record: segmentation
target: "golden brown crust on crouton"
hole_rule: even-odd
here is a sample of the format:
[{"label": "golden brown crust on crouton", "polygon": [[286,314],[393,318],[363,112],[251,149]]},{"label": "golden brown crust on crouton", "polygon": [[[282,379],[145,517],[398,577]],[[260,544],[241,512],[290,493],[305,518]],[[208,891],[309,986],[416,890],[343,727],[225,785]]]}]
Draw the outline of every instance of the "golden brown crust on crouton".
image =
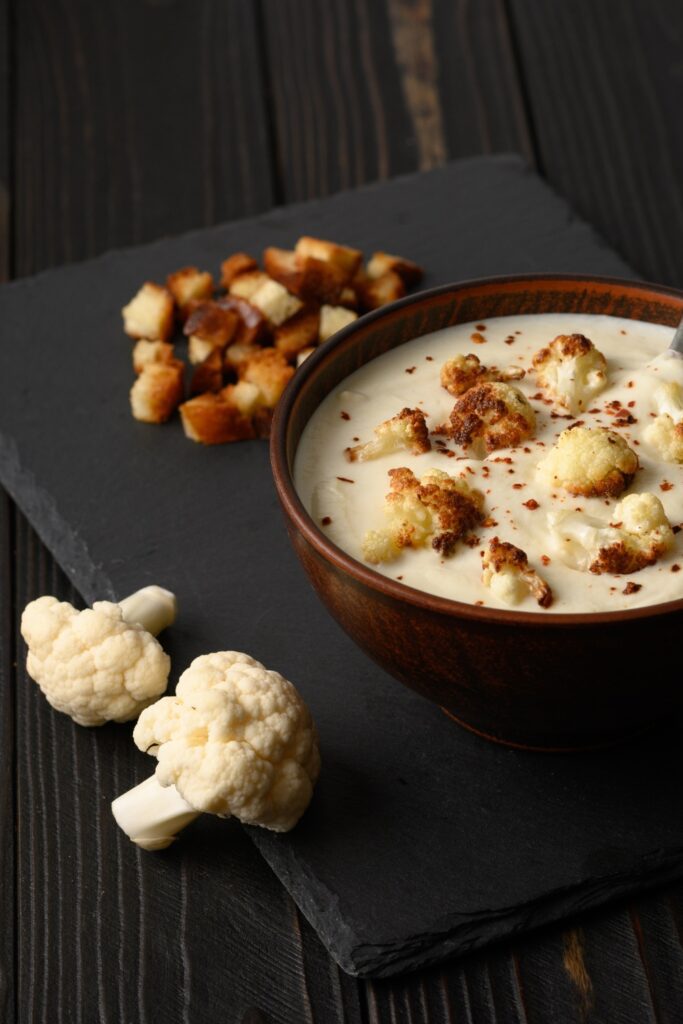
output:
[{"label": "golden brown crust on crouton", "polygon": [[252,439],[256,434],[250,417],[246,416],[222,392],[201,394],[180,405],[180,412],[184,431],[187,437],[202,444],[210,445]]},{"label": "golden brown crust on crouton", "polygon": [[174,320],[174,306],[173,297],[166,287],[147,281],[131,300],[122,310],[125,333],[132,338],[167,341],[173,332]]},{"label": "golden brown crust on crouton", "polygon": [[167,276],[167,287],[173,296],[179,313],[183,317],[189,312],[188,303],[210,299],[212,295],[214,284],[212,275],[208,272],[202,272],[197,267],[187,266]]},{"label": "golden brown crust on crouton", "polygon": [[145,366],[151,363],[169,363],[173,361],[174,357],[174,346],[169,343],[161,341],[150,341],[146,339],[140,339],[135,344],[132,355],[133,361],[133,367],[136,374],[141,373]]},{"label": "golden brown crust on crouton", "polygon": [[269,275],[258,269],[254,269],[234,276],[229,286],[229,294],[250,300],[263,284],[269,280]]},{"label": "golden brown crust on crouton", "polygon": [[394,255],[383,252],[375,252],[367,265],[367,273],[370,278],[378,278],[391,271],[397,274],[408,288],[418,284],[424,275],[421,267],[413,261]]},{"label": "golden brown crust on crouton", "polygon": [[132,414],[138,420],[151,423],[161,423],[167,421],[183,399],[183,384],[184,364],[179,360],[173,360],[167,363],[150,363],[145,366],[133,385],[130,394]]},{"label": "golden brown crust on crouton", "polygon": [[262,351],[261,347],[257,345],[234,343],[227,347],[224,354],[224,365],[226,370],[238,372],[241,365],[245,363],[256,354]]},{"label": "golden brown crust on crouton", "polygon": [[292,250],[287,250],[277,247],[267,247],[263,253],[263,262],[266,273],[272,278],[280,283],[295,294],[299,294],[299,288],[301,277],[301,269],[296,253]]},{"label": "golden brown crust on crouton", "polygon": [[357,313],[344,307],[336,306],[323,305],[320,310],[319,335],[319,342],[323,342],[358,318]]},{"label": "golden brown crust on crouton", "polygon": [[190,382],[189,391],[191,397],[206,392],[218,392],[222,390],[224,384],[223,377],[223,355],[220,349],[213,349],[206,359],[197,365]]},{"label": "golden brown crust on crouton", "polygon": [[227,289],[237,275],[258,269],[258,263],[254,258],[243,252],[239,252],[232,255],[221,263],[221,285]]},{"label": "golden brown crust on crouton", "polygon": [[355,285],[362,308],[369,311],[378,308],[403,297],[406,293],[406,287],[400,276],[393,271],[389,271],[376,278],[369,278],[365,281],[360,281]]},{"label": "golden brown crust on crouton", "polygon": [[343,271],[346,279],[345,283],[350,282],[361,265],[362,259],[362,251],[353,248],[310,236],[301,236],[296,244],[295,252],[302,260],[308,257],[333,264]]},{"label": "golden brown crust on crouton", "polygon": [[337,263],[288,250],[272,247],[264,250],[264,265],[268,274],[294,294],[304,300],[322,303],[337,303],[349,279],[349,271]]},{"label": "golden brown crust on crouton", "polygon": [[282,352],[286,359],[294,360],[300,351],[317,343],[320,321],[320,315],[318,311],[304,309],[277,328],[274,335],[276,349]]},{"label": "golden brown crust on crouton", "polygon": [[535,428],[535,416],[529,404],[518,389],[503,383],[488,382],[471,387],[457,401],[451,413],[446,433],[458,444],[468,446],[479,440],[489,452],[502,447],[513,447],[532,436]]},{"label": "golden brown crust on crouton", "polygon": [[239,329],[239,317],[236,311],[227,308],[217,302],[209,301],[202,304],[191,313],[184,326],[183,333],[188,337],[193,336],[209,344],[214,348],[224,348],[233,338]]},{"label": "golden brown crust on crouton", "polygon": [[282,352],[271,348],[267,348],[259,351],[240,365],[238,369],[240,380],[245,380],[258,386],[263,397],[264,404],[269,408],[273,409],[289,381],[294,374],[294,368],[288,364]]},{"label": "golden brown crust on crouton", "polygon": [[237,314],[238,318],[236,330],[231,340],[234,344],[247,345],[254,345],[265,339],[268,333],[268,321],[262,312],[247,300],[236,296],[228,295],[218,300],[217,304],[222,308]]}]

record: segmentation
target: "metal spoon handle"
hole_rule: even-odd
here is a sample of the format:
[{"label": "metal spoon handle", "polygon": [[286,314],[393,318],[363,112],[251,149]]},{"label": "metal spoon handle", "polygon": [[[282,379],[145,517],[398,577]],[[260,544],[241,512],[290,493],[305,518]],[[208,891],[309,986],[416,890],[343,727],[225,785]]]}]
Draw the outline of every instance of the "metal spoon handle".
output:
[{"label": "metal spoon handle", "polygon": [[669,347],[669,351],[677,353],[679,355],[683,356],[683,317],[677,328]]}]

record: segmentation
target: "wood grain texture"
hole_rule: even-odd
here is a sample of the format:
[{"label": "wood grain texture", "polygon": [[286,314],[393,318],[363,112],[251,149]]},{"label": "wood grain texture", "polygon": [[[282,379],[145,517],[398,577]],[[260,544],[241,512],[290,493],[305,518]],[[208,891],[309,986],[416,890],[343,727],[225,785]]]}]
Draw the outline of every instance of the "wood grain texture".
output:
[{"label": "wood grain texture", "polygon": [[567,4],[560,0],[509,0],[524,81],[530,102],[542,169],[582,216],[591,221],[645,278],[679,286],[683,285],[683,194],[679,185],[683,168],[683,135],[679,129],[680,97],[683,84],[680,56],[683,39],[683,6],[676,0],[608,0],[602,3],[580,0]]},{"label": "wood grain texture", "polygon": [[14,44],[16,56],[15,110],[16,136],[15,176],[20,185],[16,197],[16,274],[23,275],[44,267],[91,256],[107,248],[138,242],[262,210],[272,204],[269,149],[254,8],[250,0],[206,0],[139,3],[133,0],[104,5],[75,0],[52,4],[37,0],[16,3]]}]

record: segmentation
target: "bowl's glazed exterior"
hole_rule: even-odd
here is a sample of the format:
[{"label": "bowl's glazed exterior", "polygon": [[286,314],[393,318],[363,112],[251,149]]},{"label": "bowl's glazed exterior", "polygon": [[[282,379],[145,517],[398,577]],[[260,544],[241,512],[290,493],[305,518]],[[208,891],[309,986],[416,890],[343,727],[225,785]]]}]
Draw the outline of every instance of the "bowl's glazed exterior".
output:
[{"label": "bowl's glazed exterior", "polygon": [[582,749],[609,744],[639,732],[682,704],[680,680],[666,667],[667,655],[683,629],[683,599],[661,605],[618,612],[560,615],[478,607],[429,595],[386,577],[352,558],[328,540],[303,507],[293,486],[292,467],[302,430],[321,401],[341,380],[376,356],[411,339],[457,323],[483,321],[497,316],[566,312],[613,315],[675,326],[683,314],[683,293],[664,288],[608,279],[541,276],[489,279],[442,287],[412,296],[365,317],[343,330],[304,363],[277,407],[271,442],[272,466],[291,541],[313,585],[330,612],[357,644],[397,679],[438,704],[462,724],[489,738],[515,746],[552,750]]}]

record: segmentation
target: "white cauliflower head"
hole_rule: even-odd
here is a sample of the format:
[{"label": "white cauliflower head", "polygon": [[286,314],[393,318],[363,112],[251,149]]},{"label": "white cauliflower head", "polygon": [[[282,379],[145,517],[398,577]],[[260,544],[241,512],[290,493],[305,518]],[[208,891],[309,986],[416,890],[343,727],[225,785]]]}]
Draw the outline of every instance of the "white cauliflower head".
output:
[{"label": "white cauliflower head", "polygon": [[402,449],[417,455],[429,451],[431,444],[424,414],[420,409],[405,407],[396,415],[378,425],[374,430],[375,438],[369,442],[345,449],[345,455],[348,461],[367,461]]},{"label": "white cauliflower head", "polygon": [[433,548],[445,557],[452,554],[459,539],[483,519],[484,495],[471,487],[463,478],[456,478],[438,469],[430,469],[420,480],[406,467],[389,470],[390,491],[386,498],[385,513],[388,523],[386,528],[367,532],[363,542],[363,557],[373,564],[394,560],[404,548],[420,548],[430,541]]},{"label": "white cauliflower head", "polygon": [[536,422],[534,411],[526,398],[518,388],[504,382],[485,382],[470,388],[457,400],[443,431],[458,444],[488,452],[504,447],[512,447],[520,444],[534,434]]},{"label": "white cauliflower head", "polygon": [[604,355],[582,334],[558,335],[548,346],[538,351],[532,358],[538,384],[549,392],[558,407],[574,416],[587,408],[594,396],[604,389],[607,383],[607,363]]},{"label": "white cauliflower head", "polygon": [[228,651],[197,657],[179,679],[175,696],[163,698],[142,713],[132,735],[139,749],[157,755],[156,779],[164,787],[173,786],[196,811],[237,817],[244,822],[281,832],[292,829],[309,804],[320,764],[316,730],[308,709],[293,685],[276,672],[270,671],[246,654]]},{"label": "white cauliflower head", "polygon": [[538,467],[540,478],[551,488],[561,488],[572,494],[583,496],[616,497],[631,483],[639,464],[637,455],[620,435],[607,429],[577,426],[563,431]]},{"label": "white cauliflower head", "polygon": [[141,624],[127,622],[119,605],[106,601],[96,602],[93,607],[79,612],[70,604],[45,595],[29,603],[22,614],[21,633],[28,646],[27,669],[53,707],[69,715],[80,725],[97,726],[109,721],[124,722],[136,717],[142,708],[154,701],[166,688],[171,661],[154,637]]},{"label": "white cauliflower head", "polygon": [[655,448],[661,457],[668,461],[683,463],[683,386],[677,382],[669,381],[660,385],[656,390],[654,396],[658,415],[644,432],[644,439]]},{"label": "white cauliflower head", "polygon": [[530,566],[525,552],[509,542],[502,542],[495,536],[489,543],[488,549],[484,552],[482,562],[483,569],[482,581],[500,601],[510,605],[518,604],[530,593],[541,607],[547,608],[552,604],[553,598],[552,590],[545,580]]},{"label": "white cauliflower head", "polygon": [[670,549],[674,542],[674,534],[659,498],[651,493],[629,494],[614,508],[611,522],[607,523],[574,511],[556,511],[549,514],[548,523],[555,547],[565,563],[573,568],[594,573],[630,574],[652,565]]}]

